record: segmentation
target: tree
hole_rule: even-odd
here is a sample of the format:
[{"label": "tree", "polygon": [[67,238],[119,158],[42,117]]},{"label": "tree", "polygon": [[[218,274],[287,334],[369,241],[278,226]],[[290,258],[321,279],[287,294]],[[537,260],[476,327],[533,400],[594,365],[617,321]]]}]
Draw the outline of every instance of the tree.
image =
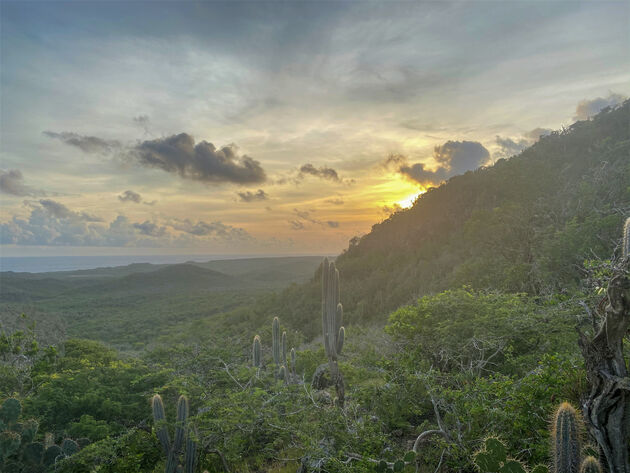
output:
[{"label": "tree", "polygon": [[623,341],[630,327],[630,218],[625,222],[622,256],[621,262],[613,266],[612,276],[609,281],[605,296],[598,308],[592,315],[602,317],[597,330],[592,338],[581,332],[579,343],[584,357],[588,380],[592,389],[583,404],[583,411],[589,431],[597,441],[606,470],[611,473],[630,473],[628,446],[630,431],[630,380],[623,350]]}]

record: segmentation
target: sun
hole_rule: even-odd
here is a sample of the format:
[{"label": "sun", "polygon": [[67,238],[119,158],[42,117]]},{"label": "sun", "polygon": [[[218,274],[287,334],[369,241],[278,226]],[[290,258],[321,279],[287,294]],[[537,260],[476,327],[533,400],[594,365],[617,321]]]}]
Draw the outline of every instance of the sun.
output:
[{"label": "sun", "polygon": [[408,208],[412,206],[417,198],[426,191],[423,190],[419,192],[416,192],[396,202],[403,208]]}]

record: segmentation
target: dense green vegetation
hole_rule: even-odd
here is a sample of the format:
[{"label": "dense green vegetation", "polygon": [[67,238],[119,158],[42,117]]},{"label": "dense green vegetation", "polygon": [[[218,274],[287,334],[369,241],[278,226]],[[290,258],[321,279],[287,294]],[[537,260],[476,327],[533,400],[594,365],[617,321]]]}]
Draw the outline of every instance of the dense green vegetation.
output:
[{"label": "dense green vegetation", "polygon": [[[0,273],[0,312],[7,324],[22,313],[27,313],[43,330],[51,343],[66,337],[79,337],[105,341],[123,350],[137,350],[157,342],[160,337],[181,332],[194,321],[204,319],[252,304],[260,294],[270,290],[282,288],[291,283],[300,283],[310,279],[320,261],[319,257],[281,257],[218,261],[172,265],[135,264],[122,267],[48,273]],[[265,266],[269,272],[266,276],[262,270]]]},{"label": "dense green vegetation", "polygon": [[[563,402],[578,406],[589,388],[575,328],[593,332],[586,308],[598,305],[619,252],[623,220],[630,209],[630,103],[545,138],[518,156],[454,179],[418,199],[414,206],[375,226],[371,233],[356,241],[337,259],[343,307],[343,343],[335,353],[323,343],[321,267],[312,279],[272,293],[252,279],[285,281],[289,272],[258,262],[248,270],[244,262],[229,272],[227,262],[192,270],[175,268],[179,276],[226,278],[241,287],[203,291],[203,285],[183,284],[161,296],[146,288],[119,283],[118,277],[169,285],[168,268],[107,276],[107,282],[83,282],[69,290],[63,277],[4,276],[11,283],[3,294],[3,334],[0,339],[0,400],[14,396],[23,404],[22,416],[40,423],[34,441],[75,439],[81,450],[55,463],[54,472],[163,472],[166,466],[162,427],[175,439],[178,398],[184,394],[190,403],[185,432],[199,454],[195,471],[351,472],[392,470],[429,472],[524,471],[544,472],[538,465],[565,461],[550,449],[551,425],[571,410]],[[71,337],[53,343],[37,332],[50,313],[65,318]],[[333,362],[342,376],[345,399],[332,379],[318,390],[310,384],[314,373]],[[295,364],[273,357],[272,339],[286,332],[284,352],[296,347]],[[155,423],[150,402],[156,393],[163,399],[166,420]],[[36,307],[37,326],[16,311]],[[582,452],[585,464],[597,472],[592,449]],[[335,329],[337,348],[342,320],[324,314]],[[584,431],[576,427],[577,442],[589,443]],[[252,341],[259,333],[260,354],[253,353]],[[115,350],[102,342],[113,342],[127,350]],[[278,375],[282,363],[292,375]]]}]

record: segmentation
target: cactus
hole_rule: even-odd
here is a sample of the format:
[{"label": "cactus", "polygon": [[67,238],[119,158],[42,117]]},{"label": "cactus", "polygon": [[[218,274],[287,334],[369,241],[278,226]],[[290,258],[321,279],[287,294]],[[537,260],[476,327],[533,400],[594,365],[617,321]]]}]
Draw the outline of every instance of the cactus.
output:
[{"label": "cactus", "polygon": [[627,218],[624,225],[624,228],[622,244],[622,257],[625,259],[630,258],[630,218]]},{"label": "cactus", "polygon": [[290,382],[289,381],[289,373],[287,368],[285,365],[281,365],[278,374],[278,378],[283,380],[286,383]]},{"label": "cactus", "polygon": [[[174,439],[171,444],[168,428],[165,424],[166,420],[163,402],[160,396],[157,393],[152,400],[153,415],[156,428],[156,434],[162,446],[166,456],[166,460],[165,473],[174,473],[178,471],[189,473],[193,473],[196,456],[196,444],[187,430],[187,422],[189,411],[189,404],[187,398],[183,395],[179,397],[177,405],[177,414]],[[180,463],[182,453],[184,453],[184,461],[185,469]]]},{"label": "cactus", "polygon": [[8,470],[13,472],[11,465],[15,464],[15,460],[21,460],[21,464],[28,465],[27,471],[42,471],[42,466],[47,467],[53,465],[56,461],[67,457],[75,453],[80,449],[77,443],[70,439],[64,439],[63,448],[53,444],[52,439],[48,440],[47,433],[47,444],[34,441],[38,431],[39,425],[35,419],[19,420],[22,409],[20,402],[16,399],[10,398],[4,402],[0,408],[0,471]]},{"label": "cactus", "polygon": [[286,366],[287,366],[287,336],[286,331],[283,331],[281,340],[282,364]]},{"label": "cactus", "polygon": [[280,365],[281,358],[280,337],[280,326],[278,317],[274,317],[272,324],[272,344],[273,360],[276,366]]},{"label": "cactus", "polygon": [[[474,462],[481,473],[527,473],[525,466],[516,460],[507,458],[507,448],[498,438],[490,437],[485,440],[483,449],[475,454],[474,458]],[[542,465],[537,465],[531,473],[547,473],[547,468]]]},{"label": "cactus", "polygon": [[583,461],[580,468],[580,473],[602,473],[602,469],[600,464],[598,460],[592,456],[587,456]]},{"label": "cactus", "polygon": [[295,348],[292,348],[290,353],[291,365],[291,372],[294,378],[297,376],[296,373],[296,352]]},{"label": "cactus", "polygon": [[580,442],[581,426],[580,419],[576,410],[571,404],[564,402],[559,406],[554,415],[552,435],[553,449],[553,460],[555,473],[578,473],[580,468]]},{"label": "cactus", "polygon": [[17,421],[21,413],[22,408],[20,403],[17,399],[13,398],[7,398],[3,403],[1,408],[0,406],[0,419],[5,425],[9,426]]},{"label": "cactus", "polygon": [[343,308],[340,302],[339,273],[334,263],[325,258],[322,267],[322,322],[324,345],[326,354],[328,359],[332,382],[335,386],[337,393],[337,400],[336,404],[343,408],[345,396],[345,391],[343,377],[339,371],[338,364],[338,358],[342,351],[345,338],[345,330],[343,326]]},{"label": "cactus", "polygon": [[253,355],[253,366],[257,368],[262,367],[262,350],[261,341],[259,335],[255,335],[253,342],[252,357]]},{"label": "cactus", "polygon": [[343,308],[339,301],[340,296],[339,281],[339,273],[334,264],[329,262],[327,258],[324,261],[322,271],[322,320],[325,350],[328,358],[333,361],[337,361],[343,347],[343,338],[345,335],[345,330],[342,326],[343,322]]}]

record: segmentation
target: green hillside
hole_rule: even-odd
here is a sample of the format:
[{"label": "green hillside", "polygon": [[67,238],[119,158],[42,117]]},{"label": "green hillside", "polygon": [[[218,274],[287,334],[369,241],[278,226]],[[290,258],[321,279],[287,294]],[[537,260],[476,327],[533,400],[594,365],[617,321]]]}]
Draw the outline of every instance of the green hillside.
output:
[{"label": "green hillside", "polygon": [[[384,324],[390,311],[423,295],[466,285],[478,289],[490,288],[505,291],[544,295],[578,288],[584,275],[580,268],[585,259],[608,258],[615,249],[624,217],[630,212],[630,102],[626,102],[621,108],[601,113],[591,120],[578,122],[567,128],[547,136],[517,156],[500,160],[492,166],[454,177],[444,184],[420,196],[411,208],[400,211],[372,227],[371,232],[351,242],[349,248],[336,259],[342,278],[343,303],[348,322],[359,324],[372,319]],[[298,327],[306,327],[310,335],[317,333],[318,325],[310,322],[319,310],[318,275],[311,284],[289,290],[279,299],[268,300],[267,310],[275,310]]]}]

